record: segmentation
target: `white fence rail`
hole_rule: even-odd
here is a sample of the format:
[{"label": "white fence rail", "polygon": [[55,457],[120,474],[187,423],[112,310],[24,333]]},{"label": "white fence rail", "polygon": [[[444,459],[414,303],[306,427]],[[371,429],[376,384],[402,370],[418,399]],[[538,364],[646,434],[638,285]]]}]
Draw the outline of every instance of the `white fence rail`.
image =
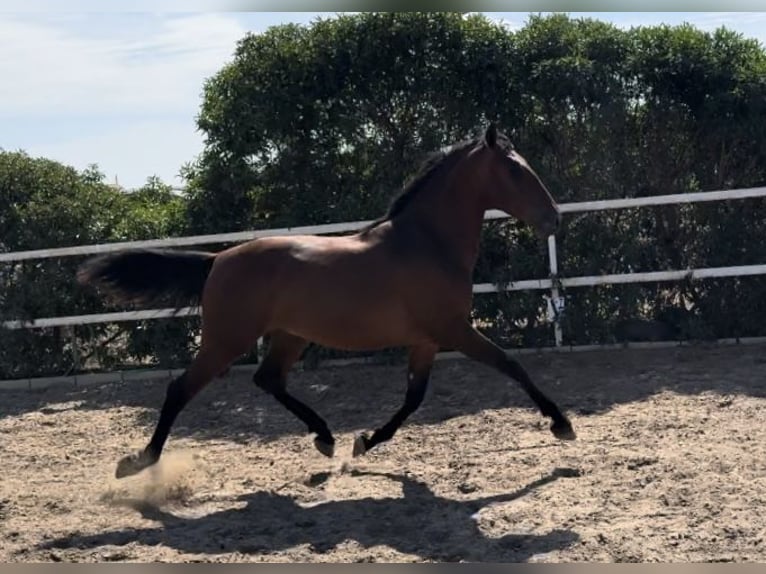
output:
[{"label": "white fence rail", "polygon": [[[477,294],[505,291],[550,290],[549,308],[552,312],[556,346],[562,346],[562,335],[558,312],[564,307],[558,288],[604,285],[759,275],[766,274],[766,264],[619,274],[559,278],[555,236],[548,239],[550,278],[523,280],[499,286],[490,283],[474,284],[473,292]],[[358,221],[323,225],[261,230],[82,246],[0,253],[0,264],[37,259],[101,254],[129,248],[168,247],[181,247],[240,242],[260,237],[279,235],[326,234],[349,232],[362,228],[369,221]],[[562,213],[578,213],[662,205],[669,205],[766,197],[766,187],[742,189],[560,204]],[[197,314],[198,308],[188,307],[177,311],[170,309],[158,309],[6,321],[1,324],[5,329],[27,329],[156,319]],[[485,217],[486,221],[508,217],[504,212],[490,210]]]},{"label": "white fence rail", "polygon": [[[0,263],[4,263],[34,259],[101,254],[131,248],[176,247],[196,246],[208,244],[233,243],[247,241],[255,238],[280,235],[325,234],[349,232],[360,229],[372,221],[359,221],[288,228],[259,230],[159,239],[66,247],[4,253],[0,253]],[[656,196],[610,200],[564,203],[559,206],[563,213],[573,213],[631,208],[660,205],[679,204],[766,197],[766,187]],[[485,220],[508,218],[506,213],[496,210],[486,212]]]}]

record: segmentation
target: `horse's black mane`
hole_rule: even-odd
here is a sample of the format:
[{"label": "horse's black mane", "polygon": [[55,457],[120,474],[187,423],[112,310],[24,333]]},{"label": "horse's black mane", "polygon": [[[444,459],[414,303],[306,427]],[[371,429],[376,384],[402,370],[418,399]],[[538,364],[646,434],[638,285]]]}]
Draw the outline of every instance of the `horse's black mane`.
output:
[{"label": "horse's black mane", "polygon": [[[405,185],[399,194],[395,196],[385,214],[376,219],[364,228],[362,232],[366,232],[380,224],[391,219],[401,213],[412,201],[419,191],[425,188],[434,175],[443,168],[451,166],[464,152],[477,146],[485,144],[483,136],[462,141],[453,145],[446,149],[433,152],[423,161],[418,169]],[[506,136],[498,133],[497,145],[506,150],[510,150],[513,146]]]}]

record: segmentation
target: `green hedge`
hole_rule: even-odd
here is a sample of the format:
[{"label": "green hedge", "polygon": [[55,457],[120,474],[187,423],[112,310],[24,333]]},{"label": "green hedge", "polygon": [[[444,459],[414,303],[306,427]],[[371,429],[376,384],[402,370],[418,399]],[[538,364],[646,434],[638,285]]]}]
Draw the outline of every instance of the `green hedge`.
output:
[{"label": "green hedge", "polygon": [[[206,82],[198,123],[207,140],[203,153],[185,168],[189,192],[180,198],[154,180],[140,193],[124,194],[107,187],[95,169],[80,173],[60,165],[14,153],[0,153],[0,248],[12,250],[137,238],[346,221],[378,216],[427,152],[476,133],[488,121],[497,121],[537,170],[559,202],[655,195],[758,186],[766,181],[766,51],[757,43],[723,28],[709,34],[687,25],[620,29],[599,21],[558,16],[531,18],[521,30],[511,31],[482,17],[445,13],[366,13],[317,21],[308,26],[283,25],[242,38],[230,63]],[[766,201],[741,201],[567,215],[558,245],[562,276],[716,266],[766,262]],[[575,344],[614,341],[622,322],[633,318],[658,319],[673,327],[678,339],[766,335],[765,279],[757,278],[568,289],[564,341]],[[105,303],[73,285],[74,259],[0,266],[0,315],[11,318],[94,312],[105,309]],[[110,339],[93,369],[147,363],[176,366],[185,364],[195,347],[195,320],[173,320],[76,329],[84,353]],[[488,224],[475,281],[479,282],[547,277],[546,247],[513,221]],[[474,315],[496,339],[512,347],[552,344],[541,292],[477,296]],[[61,372],[71,368],[71,334],[51,332],[0,333],[0,377]],[[339,355],[312,349],[313,358]]]}]

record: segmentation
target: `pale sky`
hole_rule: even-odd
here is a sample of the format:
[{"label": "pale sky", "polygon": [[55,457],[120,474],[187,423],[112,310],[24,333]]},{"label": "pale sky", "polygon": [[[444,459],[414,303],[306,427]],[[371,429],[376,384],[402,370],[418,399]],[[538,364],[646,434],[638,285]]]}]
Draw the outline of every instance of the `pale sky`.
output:
[{"label": "pale sky", "polygon": [[[196,131],[195,119],[200,105],[203,82],[230,59],[237,41],[248,31],[260,32],[271,25],[290,22],[306,23],[331,13],[270,12],[152,13],[3,13],[0,22],[0,148],[8,151],[23,150],[33,156],[43,156],[81,169],[96,163],[112,182],[117,177],[121,185],[130,188],[141,186],[149,176],[156,175],[170,185],[183,185],[177,173],[183,164],[192,160],[202,149],[202,135]],[[722,25],[766,43],[766,13],[680,13],[619,12],[613,13],[573,13],[612,22],[619,26],[690,23],[708,31]],[[510,27],[522,27],[529,13],[486,13],[490,17],[504,20]]]}]

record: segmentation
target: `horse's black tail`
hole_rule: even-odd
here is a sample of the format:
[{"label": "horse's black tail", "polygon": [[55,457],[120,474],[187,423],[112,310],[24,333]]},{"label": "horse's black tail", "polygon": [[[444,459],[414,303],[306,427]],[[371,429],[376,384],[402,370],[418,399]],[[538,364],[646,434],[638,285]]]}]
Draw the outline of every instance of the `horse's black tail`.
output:
[{"label": "horse's black tail", "polygon": [[143,305],[168,304],[178,309],[184,306],[194,306],[199,303],[207,277],[212,267],[216,254],[207,252],[189,251],[178,251],[166,249],[133,249],[92,258],[81,265],[77,273],[77,278],[80,284],[93,284],[101,288],[116,301],[126,303],[134,303]]}]

